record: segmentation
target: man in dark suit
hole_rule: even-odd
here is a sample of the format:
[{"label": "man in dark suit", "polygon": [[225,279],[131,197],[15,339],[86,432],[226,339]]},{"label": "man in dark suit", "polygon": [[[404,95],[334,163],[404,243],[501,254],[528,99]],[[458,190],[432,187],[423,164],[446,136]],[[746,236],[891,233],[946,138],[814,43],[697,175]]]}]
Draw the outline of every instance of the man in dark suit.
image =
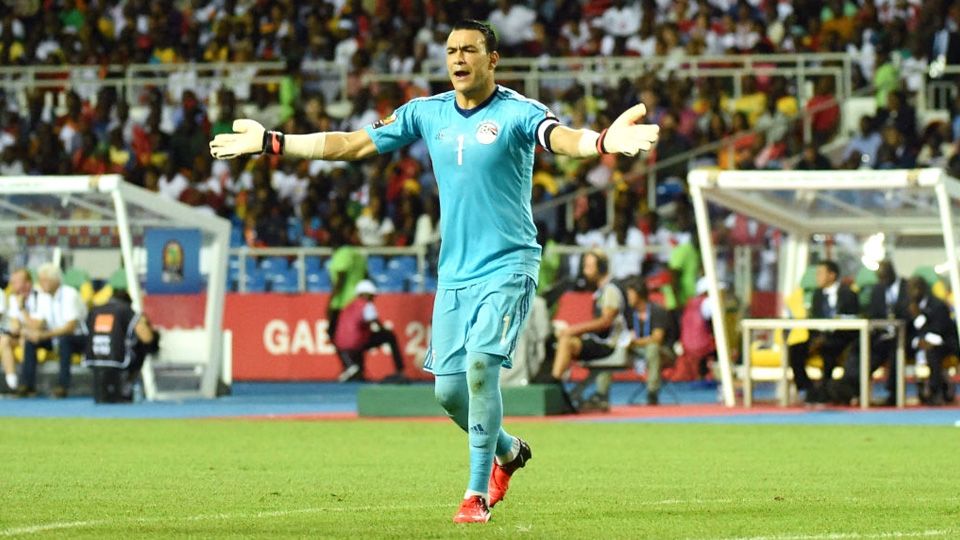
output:
[{"label": "man in dark suit", "polygon": [[[937,78],[942,75],[942,67],[960,63],[960,3],[951,1],[941,27],[933,34],[930,42],[929,53],[931,64],[931,77]],[[955,78],[954,74],[947,78]]]},{"label": "man in dark suit", "polygon": [[[880,262],[876,273],[878,282],[872,289],[866,315],[870,319],[900,320],[908,325],[912,319],[908,309],[909,301],[907,290],[907,281],[897,275],[893,264],[888,259]],[[886,388],[889,394],[883,405],[890,406],[895,405],[897,331],[891,327],[890,329],[878,330],[871,335],[871,352],[870,367],[871,373],[883,365],[889,366]],[[850,354],[846,360],[843,377],[831,391],[831,398],[835,403],[847,405],[854,396],[859,394],[859,380],[860,362],[859,355]]]},{"label": "man in dark suit", "polygon": [[[791,345],[788,350],[789,359],[797,389],[805,393],[805,402],[810,403],[825,403],[828,399],[824,384],[831,379],[833,370],[845,349],[856,340],[857,331],[811,331],[808,341]],[[859,305],[856,294],[848,287],[839,283],[839,268],[836,262],[829,260],[823,260],[818,263],[816,270],[816,279],[818,287],[814,292],[811,305],[808,310],[809,318],[821,319],[858,317]],[[806,361],[812,355],[819,353],[824,362],[823,377],[820,385],[815,385],[806,372]]]},{"label": "man in dark suit", "polygon": [[945,303],[931,294],[929,284],[919,276],[909,279],[907,291],[910,302],[908,309],[911,316],[914,333],[910,345],[918,364],[925,361],[931,371],[925,391],[921,390],[921,401],[927,405],[938,406],[952,401],[954,397],[950,391],[947,378],[943,368],[943,361],[950,355],[957,354],[960,343],[958,339],[956,324],[951,316],[950,310]]}]

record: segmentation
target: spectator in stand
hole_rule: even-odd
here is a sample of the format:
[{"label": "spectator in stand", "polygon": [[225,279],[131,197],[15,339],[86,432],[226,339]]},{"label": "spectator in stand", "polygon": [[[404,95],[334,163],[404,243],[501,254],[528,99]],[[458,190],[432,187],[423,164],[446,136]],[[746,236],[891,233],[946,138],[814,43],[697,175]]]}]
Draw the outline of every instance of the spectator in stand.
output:
[{"label": "spectator in stand", "polygon": [[912,151],[908,148],[904,134],[893,125],[888,125],[882,129],[882,143],[878,150],[876,160],[873,166],[877,169],[897,169],[910,168],[914,167],[916,163],[915,156]]},{"label": "spectator in stand", "polygon": [[377,196],[371,197],[368,205],[357,219],[356,224],[357,230],[360,236],[360,243],[365,246],[372,247],[377,247],[391,244],[395,228],[393,221],[389,217],[385,215],[381,199]]},{"label": "spectator in stand", "polygon": [[439,233],[439,207],[437,199],[431,195],[423,199],[424,210],[417,219],[413,245],[425,245],[432,244],[440,240]]},{"label": "spectator in stand", "polygon": [[812,116],[811,125],[814,139],[823,143],[832,139],[839,127],[840,109],[835,97],[835,91],[832,77],[822,76],[816,83],[815,95],[807,102],[806,111]]},{"label": "spectator in stand", "polygon": [[731,101],[731,109],[736,112],[742,112],[747,115],[748,125],[753,126],[766,109],[767,95],[758,88],[756,79],[752,76],[746,76],[743,80],[743,88],[741,97]]},{"label": "spectator in stand", "polygon": [[626,39],[637,34],[640,31],[642,15],[640,2],[636,1],[614,0],[611,6],[604,11],[600,19],[597,23],[604,31],[606,35],[618,40],[626,41]]},{"label": "spectator in stand", "polygon": [[645,241],[643,233],[633,225],[628,211],[622,209],[615,214],[612,231],[608,235],[605,245],[607,252],[611,253],[610,260],[610,271],[614,279],[622,279],[632,275],[640,274],[644,255]]},{"label": "spectator in stand", "polygon": [[777,100],[771,96],[767,96],[765,110],[757,119],[753,127],[765,136],[766,140],[769,144],[785,144],[790,128],[790,120],[781,110],[778,106]]},{"label": "spectator in stand", "polygon": [[932,63],[939,67],[960,64],[960,2],[954,1],[950,2],[942,25],[933,35],[931,40],[929,57]]},{"label": "spectator in stand", "polygon": [[859,161],[867,167],[872,168],[875,166],[879,150],[882,144],[882,139],[880,133],[876,130],[873,117],[865,114],[860,120],[860,132],[853,137],[847,145],[841,158],[844,163],[848,162],[854,154],[859,155]]},{"label": "spectator in stand", "polygon": [[889,49],[884,46],[880,46],[877,51],[876,69],[874,75],[873,84],[876,90],[877,105],[878,109],[887,106],[889,102],[888,97],[890,93],[896,90],[899,86],[899,72],[891,57]]},{"label": "spectator in stand", "polygon": [[355,299],[344,308],[339,317],[333,340],[345,368],[338,378],[340,382],[364,380],[364,352],[385,344],[389,347],[394,366],[394,373],[385,378],[380,382],[389,383],[403,383],[408,382],[403,373],[404,364],[397,338],[393,331],[384,327],[380,320],[374,301],[377,291],[375,285],[370,280],[362,280],[355,286]]},{"label": "spectator in stand", "polygon": [[925,129],[923,134],[921,147],[917,157],[917,164],[921,167],[925,167],[946,168],[954,146],[951,136],[949,125],[944,122],[934,122]]},{"label": "spectator in stand", "polygon": [[506,55],[523,54],[524,45],[534,38],[533,25],[536,20],[536,12],[525,5],[512,0],[498,0],[496,9],[489,14],[488,19],[491,25],[495,28]]},{"label": "spectator in stand", "polygon": [[887,96],[886,107],[877,110],[877,125],[883,128],[891,125],[902,135],[906,144],[913,149],[917,140],[917,120],[916,109],[908,103],[904,94],[900,91],[890,91]]},{"label": "spectator in stand", "polygon": [[[657,145],[655,163],[659,166],[665,161],[689,151],[693,145],[685,136],[677,132],[677,118],[675,112],[669,111],[662,115],[660,123],[660,138]],[[677,181],[685,184],[687,173],[687,159],[662,167],[658,172],[658,183],[669,181]]]},{"label": "spectator in stand", "polygon": [[833,168],[829,160],[819,150],[815,143],[809,143],[804,145],[803,152],[800,159],[796,165],[796,170],[828,170]]}]

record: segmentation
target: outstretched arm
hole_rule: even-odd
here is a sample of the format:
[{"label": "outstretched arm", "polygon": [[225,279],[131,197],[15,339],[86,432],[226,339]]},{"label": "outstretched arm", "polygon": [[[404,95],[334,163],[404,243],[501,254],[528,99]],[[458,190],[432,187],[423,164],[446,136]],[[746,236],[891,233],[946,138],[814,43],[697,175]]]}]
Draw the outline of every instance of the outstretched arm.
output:
[{"label": "outstretched arm", "polygon": [[255,121],[247,119],[238,119],[233,122],[233,133],[217,135],[209,144],[212,157],[219,159],[231,159],[246,154],[267,153],[309,159],[338,160],[359,160],[377,154],[377,149],[373,141],[365,130],[350,132],[323,132],[301,135],[288,135],[275,131],[266,131],[262,125]]},{"label": "outstretched arm", "polygon": [[554,153],[578,157],[588,157],[600,154],[621,154],[632,156],[651,149],[658,139],[659,126],[652,124],[643,124],[639,123],[646,113],[645,105],[639,103],[621,114],[610,127],[599,133],[588,129],[574,129],[558,125],[549,133],[550,148]]}]

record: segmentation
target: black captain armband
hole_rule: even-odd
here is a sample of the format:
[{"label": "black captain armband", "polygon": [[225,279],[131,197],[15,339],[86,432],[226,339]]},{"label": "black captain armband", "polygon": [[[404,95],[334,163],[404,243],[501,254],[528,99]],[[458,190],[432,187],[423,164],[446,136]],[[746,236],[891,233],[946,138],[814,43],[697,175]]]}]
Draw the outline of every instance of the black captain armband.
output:
[{"label": "black captain armband", "polygon": [[282,155],[284,150],[285,140],[283,132],[273,131],[264,131],[262,152],[267,154],[276,155]]},{"label": "black captain armband", "polygon": [[550,135],[555,128],[560,125],[560,124],[556,117],[551,115],[541,120],[537,127],[536,132],[537,143],[549,152],[553,153],[553,150],[550,144]]}]

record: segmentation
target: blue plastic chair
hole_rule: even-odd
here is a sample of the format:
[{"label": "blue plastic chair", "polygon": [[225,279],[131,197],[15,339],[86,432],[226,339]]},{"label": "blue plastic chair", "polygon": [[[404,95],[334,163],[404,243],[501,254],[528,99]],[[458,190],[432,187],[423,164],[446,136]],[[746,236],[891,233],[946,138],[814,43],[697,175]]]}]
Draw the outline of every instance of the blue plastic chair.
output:
[{"label": "blue plastic chair", "polygon": [[391,272],[395,273],[399,273],[406,276],[416,273],[417,267],[416,258],[411,256],[399,256],[391,259],[387,265],[387,269]]},{"label": "blue plastic chair", "polygon": [[255,270],[247,273],[245,277],[245,285],[246,292],[265,292],[266,290],[267,281],[263,272],[255,269]]},{"label": "blue plastic chair", "polygon": [[286,293],[292,293],[299,292],[298,275],[297,271],[294,269],[289,269],[270,274],[271,292]]},{"label": "blue plastic chair", "polygon": [[290,266],[287,258],[278,256],[271,256],[263,259],[260,263],[260,268],[270,273],[275,273],[287,271]]},{"label": "blue plastic chair", "polygon": [[376,255],[370,255],[367,260],[367,269],[369,274],[372,275],[380,274],[384,272],[386,268],[386,262],[384,257]]},{"label": "blue plastic chair", "polygon": [[313,271],[308,271],[306,278],[306,290],[310,292],[329,292],[331,289],[331,283],[329,275],[325,270],[317,270]]}]

